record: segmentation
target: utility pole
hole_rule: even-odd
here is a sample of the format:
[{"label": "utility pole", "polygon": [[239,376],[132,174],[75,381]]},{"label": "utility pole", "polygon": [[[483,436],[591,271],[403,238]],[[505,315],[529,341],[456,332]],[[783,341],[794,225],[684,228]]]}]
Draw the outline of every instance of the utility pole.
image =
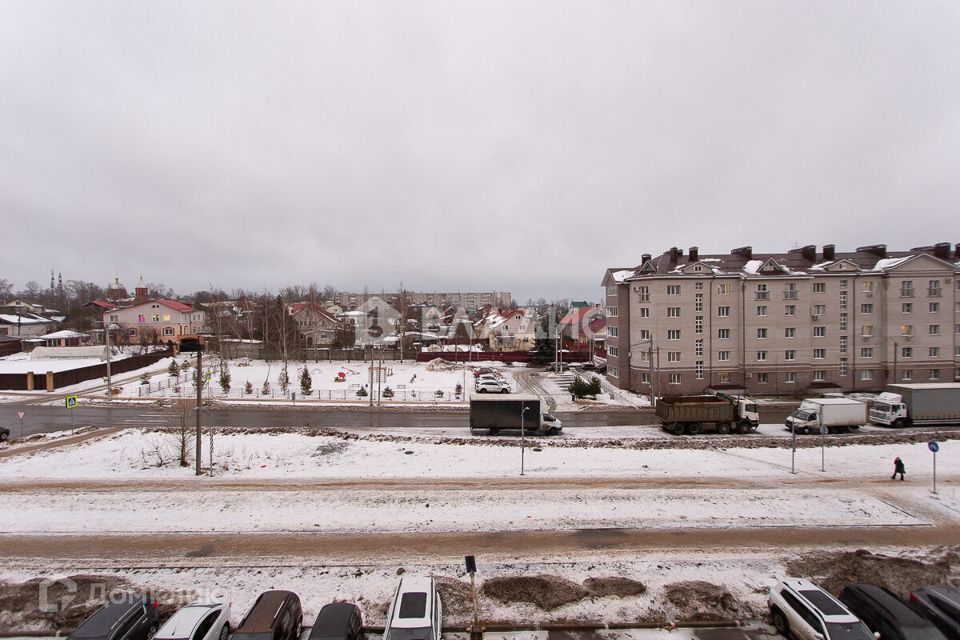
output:
[{"label": "utility pole", "polygon": [[107,383],[107,391],[108,399],[112,399],[111,361],[112,349],[110,345],[110,326],[108,322],[105,326],[105,342],[107,353],[106,367]]},{"label": "utility pole", "polygon": [[202,364],[202,345],[198,345],[196,369],[195,371],[197,395],[196,398],[196,431],[195,436],[196,452],[195,456],[196,464],[196,468],[195,472],[197,476],[202,475],[201,466],[201,412],[203,379]]}]

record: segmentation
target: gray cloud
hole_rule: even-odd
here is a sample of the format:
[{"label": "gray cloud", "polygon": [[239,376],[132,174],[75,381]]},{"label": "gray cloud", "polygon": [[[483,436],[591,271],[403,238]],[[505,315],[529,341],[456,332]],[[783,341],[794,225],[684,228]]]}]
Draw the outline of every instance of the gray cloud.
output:
[{"label": "gray cloud", "polygon": [[881,241],[897,249],[956,238],[960,155],[960,6],[951,2],[657,2],[163,3],[5,2],[0,35],[0,204],[8,230],[2,276],[19,287],[56,269],[67,278],[106,282],[117,271],[128,284],[140,274],[183,292],[213,286],[261,289],[314,281],[348,288],[507,289],[519,296],[595,298],[604,267],[636,264],[641,253],[694,244],[711,253],[746,244],[771,252],[799,244],[835,242],[843,249]]}]

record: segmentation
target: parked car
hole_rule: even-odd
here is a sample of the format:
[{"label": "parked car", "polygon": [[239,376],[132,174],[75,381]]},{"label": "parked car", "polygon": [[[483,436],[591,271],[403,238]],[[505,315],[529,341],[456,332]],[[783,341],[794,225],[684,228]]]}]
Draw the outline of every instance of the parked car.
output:
[{"label": "parked car", "polygon": [[941,632],[953,640],[960,640],[960,589],[941,585],[921,588],[911,593],[909,599],[910,606],[938,627]]},{"label": "parked car", "polygon": [[485,373],[477,377],[476,382],[487,380],[500,381],[504,381],[503,375],[492,373]]},{"label": "parked car", "polygon": [[290,591],[272,590],[261,594],[240,623],[232,637],[232,640],[298,640],[302,631],[302,609],[299,597]]},{"label": "parked car", "polygon": [[159,626],[157,603],[148,596],[137,594],[124,594],[122,598],[112,597],[108,603],[96,611],[68,635],[68,640],[148,640],[154,636]]},{"label": "parked car", "polygon": [[319,613],[309,635],[309,640],[358,640],[362,635],[362,619],[360,609],[352,603],[338,602],[325,605]]},{"label": "parked car", "polygon": [[153,640],[227,640],[230,630],[229,622],[231,611],[230,605],[223,603],[212,603],[194,602],[180,609],[170,617],[156,633]]},{"label": "parked car", "polygon": [[403,577],[400,582],[388,612],[387,621],[382,640],[440,640],[442,624],[442,604],[433,578],[413,577]]},{"label": "parked car", "polygon": [[789,638],[791,633],[799,640],[875,640],[875,637],[865,625],[839,601],[830,594],[808,580],[796,578],[785,578],[770,589],[769,604],[774,627],[783,636]]},{"label": "parked car", "polygon": [[0,427],[0,442],[3,442],[8,440],[10,435],[10,431],[9,429],[4,427]]},{"label": "parked car", "polygon": [[852,584],[845,586],[840,595],[840,600],[875,633],[883,640],[946,640],[931,622],[912,609],[902,600],[889,590],[878,586],[867,584]]},{"label": "parked car", "polygon": [[475,388],[478,393],[510,393],[511,389],[510,384],[504,381],[494,380],[478,380],[476,384]]}]

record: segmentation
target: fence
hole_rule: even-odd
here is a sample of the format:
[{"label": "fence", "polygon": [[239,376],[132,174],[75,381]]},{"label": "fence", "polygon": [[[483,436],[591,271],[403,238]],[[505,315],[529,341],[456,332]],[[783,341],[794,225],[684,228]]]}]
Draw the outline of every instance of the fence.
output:
[{"label": "fence", "polygon": [[[533,361],[534,353],[527,351],[486,351],[482,352],[420,352],[415,359],[419,362],[427,362],[439,358],[447,361],[462,362],[497,361],[507,363],[527,363]],[[590,352],[566,352],[562,353],[564,362],[583,362],[591,359]]]},{"label": "fence", "polygon": [[[265,392],[262,387],[253,387],[248,394],[243,388],[232,388],[225,394],[213,378],[206,386],[204,394],[207,399],[232,398],[254,400],[262,399],[338,401],[354,401],[362,404],[371,402],[370,395],[356,395],[363,386],[351,383],[347,388],[335,390],[313,389],[310,394],[304,395],[298,387],[291,386],[286,392],[272,386]],[[401,385],[390,395],[385,395],[382,388],[379,393],[373,389],[373,404],[403,402],[463,402],[462,395],[454,390],[428,390],[406,389]],[[140,396],[154,394],[160,397],[177,397],[190,398],[195,396],[195,391],[189,382],[178,383],[170,378],[170,384],[160,383],[141,386]],[[143,390],[149,386],[150,391]]]},{"label": "fence", "polygon": [[[37,360],[37,372],[14,374],[0,374],[0,389],[7,390],[29,390],[29,378],[33,377],[34,389],[40,390],[48,389],[47,381],[52,378],[52,390],[81,383],[90,380],[107,377],[107,367],[105,363],[56,372],[48,376],[44,370],[43,360]],[[169,351],[159,351],[152,353],[132,356],[111,362],[111,375],[117,375],[151,365],[162,359],[174,355]]]}]

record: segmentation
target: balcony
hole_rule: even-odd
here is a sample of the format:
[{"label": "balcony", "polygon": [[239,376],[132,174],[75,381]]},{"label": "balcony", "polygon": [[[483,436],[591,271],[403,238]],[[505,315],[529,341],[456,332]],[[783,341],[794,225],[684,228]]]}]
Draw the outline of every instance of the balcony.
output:
[{"label": "balcony", "polygon": [[936,288],[929,288],[928,291],[928,297],[933,297],[937,298],[941,297],[942,293],[942,290],[938,287]]},{"label": "balcony", "polygon": [[756,292],[755,293],[755,299],[758,300],[769,300],[769,292],[767,291],[758,291]]},{"label": "balcony", "polygon": [[798,292],[794,290],[787,290],[783,292],[783,298],[787,300],[796,300],[798,296]]},{"label": "balcony", "polygon": [[913,298],[914,294],[913,289],[901,289],[900,296],[902,298]]}]

